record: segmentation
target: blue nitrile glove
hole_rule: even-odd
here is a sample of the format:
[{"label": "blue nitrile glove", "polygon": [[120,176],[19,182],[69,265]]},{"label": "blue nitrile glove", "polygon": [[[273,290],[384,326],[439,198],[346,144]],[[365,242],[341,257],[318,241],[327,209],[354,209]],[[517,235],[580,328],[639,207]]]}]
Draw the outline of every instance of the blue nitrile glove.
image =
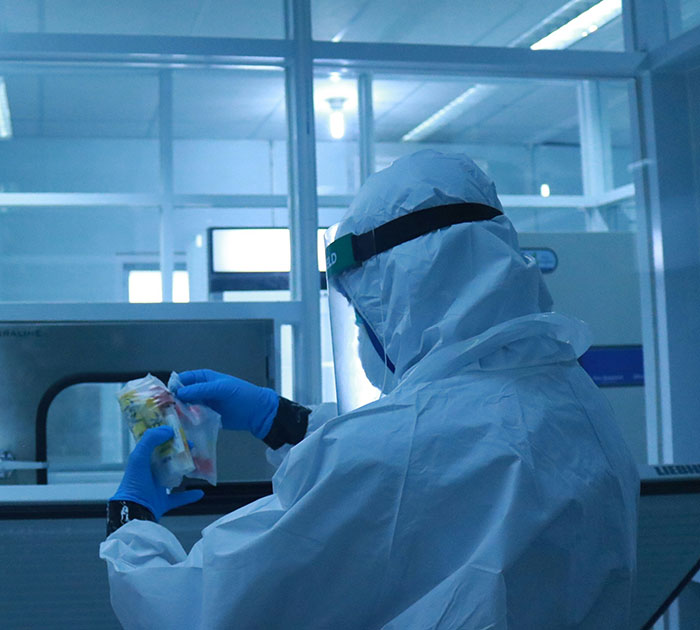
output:
[{"label": "blue nitrile glove", "polygon": [[210,407],[221,415],[223,429],[232,430],[248,430],[259,439],[263,439],[268,435],[279,406],[279,398],[276,392],[268,388],[259,387],[239,378],[207,369],[182,372],[179,376],[183,386],[176,390],[175,395],[182,401],[188,403],[201,403]]},{"label": "blue nitrile glove", "polygon": [[155,448],[173,437],[174,433],[172,428],[166,425],[146,430],[129,457],[123,478],[115,494],[110,500],[123,500],[132,501],[146,507],[158,522],[164,513],[175,508],[200,500],[204,495],[202,490],[190,490],[168,494],[165,488],[157,484],[151,470],[151,456]]}]

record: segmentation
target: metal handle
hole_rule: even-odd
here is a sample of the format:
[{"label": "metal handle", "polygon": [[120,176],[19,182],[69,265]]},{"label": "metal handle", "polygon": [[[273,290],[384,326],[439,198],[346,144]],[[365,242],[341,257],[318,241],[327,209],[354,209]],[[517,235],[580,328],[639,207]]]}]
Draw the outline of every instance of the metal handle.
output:
[{"label": "metal handle", "polygon": [[47,462],[19,461],[0,461],[0,471],[25,470],[47,469]]},{"label": "metal handle", "polygon": [[47,462],[25,461],[16,461],[12,452],[6,450],[4,451],[0,451],[0,479],[7,479],[11,476],[13,471],[18,470],[38,470],[47,468]]}]

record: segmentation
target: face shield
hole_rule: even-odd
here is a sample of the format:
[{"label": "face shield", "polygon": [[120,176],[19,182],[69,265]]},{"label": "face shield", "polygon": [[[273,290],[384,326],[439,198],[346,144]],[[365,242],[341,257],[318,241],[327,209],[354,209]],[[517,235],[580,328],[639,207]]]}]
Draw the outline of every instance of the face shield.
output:
[{"label": "face shield", "polygon": [[376,400],[393,389],[397,382],[396,367],[386,351],[391,335],[386,326],[387,313],[382,284],[383,274],[373,279],[362,275],[373,271],[364,266],[368,260],[401,244],[433,231],[461,223],[489,220],[503,213],[498,209],[478,203],[458,203],[419,210],[399,217],[363,234],[342,233],[342,222],[329,228],[325,235],[327,278],[338,409],[340,413],[346,413]]}]

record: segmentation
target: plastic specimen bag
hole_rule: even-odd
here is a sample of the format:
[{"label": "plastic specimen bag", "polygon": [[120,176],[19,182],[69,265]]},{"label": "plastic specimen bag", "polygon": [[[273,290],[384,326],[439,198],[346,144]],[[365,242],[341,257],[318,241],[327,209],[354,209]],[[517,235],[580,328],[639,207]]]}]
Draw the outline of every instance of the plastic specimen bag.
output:
[{"label": "plastic specimen bag", "polygon": [[[187,474],[188,477],[206,480],[214,486],[217,482],[217,474],[216,461],[218,433],[221,428],[221,418],[219,414],[207,406],[184,403],[175,398],[176,409],[188,439],[192,444],[191,452],[195,468],[193,472]],[[172,371],[168,384],[168,389],[174,394],[182,384],[177,373]]]},{"label": "plastic specimen bag", "polygon": [[[122,416],[137,442],[147,429],[165,425],[173,428],[175,437],[154,449],[152,461],[152,469],[157,482],[164,487],[172,488],[180,485],[183,476],[203,479],[214,485],[216,484],[216,442],[221,424],[219,415],[207,407],[183,403],[173,396],[173,392],[157,378],[150,374],[142,378],[128,382],[118,393]],[[175,388],[180,380],[174,372],[169,381]]]}]

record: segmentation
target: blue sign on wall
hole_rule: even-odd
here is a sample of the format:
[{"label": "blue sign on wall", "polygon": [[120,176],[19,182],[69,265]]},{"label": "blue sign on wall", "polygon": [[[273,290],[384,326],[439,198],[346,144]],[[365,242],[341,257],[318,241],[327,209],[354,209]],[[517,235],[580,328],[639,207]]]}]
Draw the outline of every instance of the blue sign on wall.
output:
[{"label": "blue sign on wall", "polygon": [[558,258],[556,254],[552,249],[546,248],[529,248],[521,250],[524,255],[529,256],[535,260],[540,270],[543,274],[552,273],[558,266]]},{"label": "blue sign on wall", "polygon": [[593,346],[579,358],[579,362],[597,385],[601,387],[644,386],[643,357],[642,346]]}]

